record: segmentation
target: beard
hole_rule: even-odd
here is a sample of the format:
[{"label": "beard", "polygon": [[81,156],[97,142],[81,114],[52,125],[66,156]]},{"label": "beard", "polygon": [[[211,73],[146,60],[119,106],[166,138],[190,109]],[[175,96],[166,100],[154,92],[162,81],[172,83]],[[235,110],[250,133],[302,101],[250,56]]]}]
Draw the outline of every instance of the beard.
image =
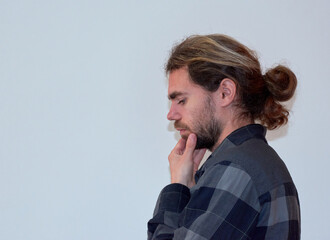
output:
[{"label": "beard", "polygon": [[[202,110],[193,114],[193,120],[192,118],[193,123],[189,126],[182,122],[176,120],[174,124],[175,128],[179,128],[184,129],[191,133],[195,133],[197,137],[197,141],[195,149],[199,149],[206,148],[210,150],[214,147],[218,140],[222,132],[222,125],[220,121],[215,118],[214,113],[214,106],[211,99],[207,98],[203,106]],[[189,134],[181,136],[186,140],[188,138]]]}]

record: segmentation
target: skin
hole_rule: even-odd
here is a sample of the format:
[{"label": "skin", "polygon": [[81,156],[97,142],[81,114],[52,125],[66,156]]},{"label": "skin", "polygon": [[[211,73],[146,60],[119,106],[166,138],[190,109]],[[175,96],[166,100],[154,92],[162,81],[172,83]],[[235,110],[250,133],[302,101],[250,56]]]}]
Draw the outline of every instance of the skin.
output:
[{"label": "skin", "polygon": [[[171,101],[171,107],[167,116],[168,120],[175,121],[174,125],[180,133],[181,138],[171,152],[169,156],[169,160],[171,175],[171,183],[179,183],[191,187],[195,185],[194,176],[205,153],[206,148],[196,148],[197,139],[201,133],[200,129],[206,128],[212,120],[221,126],[221,131],[210,148],[213,152],[229,134],[240,127],[247,125],[254,121],[237,117],[239,112],[234,105],[236,98],[236,86],[233,80],[226,78],[222,80],[218,90],[211,93],[191,81],[186,66],[177,70],[172,71],[169,75],[168,97]],[[211,104],[209,107],[207,104],[208,100]]]}]

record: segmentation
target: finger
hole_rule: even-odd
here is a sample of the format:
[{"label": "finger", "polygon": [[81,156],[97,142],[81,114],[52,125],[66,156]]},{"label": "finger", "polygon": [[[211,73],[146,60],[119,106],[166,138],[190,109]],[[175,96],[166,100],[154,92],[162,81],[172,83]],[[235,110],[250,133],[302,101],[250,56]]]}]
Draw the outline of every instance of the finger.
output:
[{"label": "finger", "polygon": [[195,150],[193,159],[194,163],[194,165],[195,165],[197,169],[196,169],[197,171],[198,167],[204,156],[206,151],[206,148],[202,149]]},{"label": "finger", "polygon": [[190,134],[188,137],[185,148],[185,150],[184,154],[190,157],[193,157],[193,154],[196,146],[197,138],[195,134]]},{"label": "finger", "polygon": [[199,149],[195,150],[193,156],[195,162],[195,159],[203,158],[203,157],[205,154],[207,149],[205,148],[201,149]]},{"label": "finger", "polygon": [[176,154],[183,154],[184,151],[186,146],[186,140],[182,138],[181,138],[176,145],[173,150]]}]

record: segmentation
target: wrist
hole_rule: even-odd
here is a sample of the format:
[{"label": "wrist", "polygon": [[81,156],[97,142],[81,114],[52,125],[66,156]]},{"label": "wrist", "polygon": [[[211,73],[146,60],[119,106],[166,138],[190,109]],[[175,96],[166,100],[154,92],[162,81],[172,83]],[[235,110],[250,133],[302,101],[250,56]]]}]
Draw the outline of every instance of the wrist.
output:
[{"label": "wrist", "polygon": [[181,184],[189,188],[193,186],[194,185],[194,181],[190,181],[186,179],[181,178],[177,178],[171,177],[171,183],[174,184]]}]

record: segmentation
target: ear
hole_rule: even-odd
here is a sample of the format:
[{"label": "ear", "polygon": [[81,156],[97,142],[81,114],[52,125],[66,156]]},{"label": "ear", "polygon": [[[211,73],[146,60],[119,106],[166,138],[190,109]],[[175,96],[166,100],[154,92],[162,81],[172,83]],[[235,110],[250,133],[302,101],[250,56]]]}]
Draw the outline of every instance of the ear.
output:
[{"label": "ear", "polygon": [[236,96],[236,92],[237,88],[235,82],[232,80],[228,78],[226,78],[222,80],[219,87],[217,91],[219,99],[220,99],[220,105],[224,107],[229,106],[234,100]]}]

